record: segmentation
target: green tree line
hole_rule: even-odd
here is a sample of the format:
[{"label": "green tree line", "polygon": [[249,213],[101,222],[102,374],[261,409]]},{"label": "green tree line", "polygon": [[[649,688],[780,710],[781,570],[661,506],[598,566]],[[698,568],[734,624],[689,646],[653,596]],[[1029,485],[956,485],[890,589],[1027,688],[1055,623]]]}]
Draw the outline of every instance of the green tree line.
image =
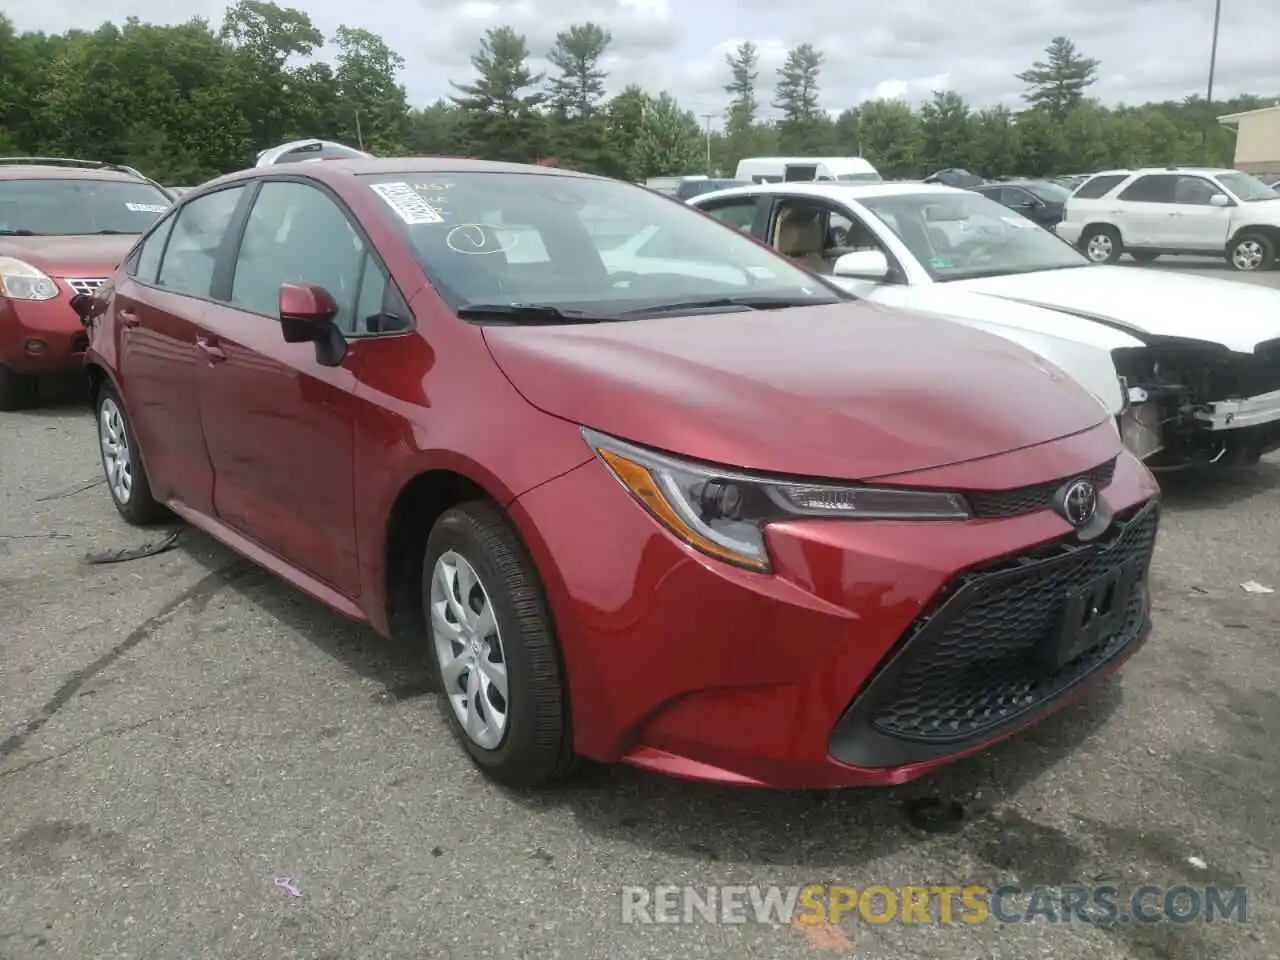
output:
[{"label": "green tree line", "polygon": [[[508,26],[493,27],[479,41],[470,79],[456,81],[451,96],[413,108],[399,79],[405,61],[379,35],[343,25],[326,39],[305,12],[261,0],[238,0],[216,28],[202,18],[169,27],[129,20],[60,34],[21,33],[0,13],[0,154],[73,156],[133,165],[165,183],[190,185],[252,163],[258,151],[290,139],[315,136],[361,146],[376,154],[439,154],[553,163],[636,181],[649,176],[722,172],[730,176],[740,157],[755,155],[863,155],[888,178],[912,178],[946,167],[962,167],[986,176],[1052,174],[1140,164],[1231,163],[1235,135],[1214,123],[1214,116],[1264,105],[1275,99],[1248,95],[1209,105],[1201,98],[1108,108],[1088,96],[1101,65],[1061,36],[1049,42],[1044,57],[1016,76],[1025,86],[1025,108],[975,107],[954,91],[938,91],[918,108],[900,99],[852,104],[835,116],[820,106],[824,53],[811,43],[793,48],[775,77],[762,77],[758,48],[744,42],[724,62],[724,123],[710,132],[668,92],[629,86],[611,96],[604,62],[613,38],[606,28],[588,21],[563,30],[545,56],[552,73],[533,73],[526,39]],[[331,61],[318,55],[331,46]]]}]

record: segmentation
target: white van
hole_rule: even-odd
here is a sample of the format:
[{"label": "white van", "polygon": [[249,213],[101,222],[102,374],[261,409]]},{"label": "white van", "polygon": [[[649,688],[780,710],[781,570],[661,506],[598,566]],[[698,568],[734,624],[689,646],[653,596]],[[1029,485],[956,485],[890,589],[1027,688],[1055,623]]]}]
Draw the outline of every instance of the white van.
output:
[{"label": "white van", "polygon": [[882,182],[882,177],[871,163],[860,157],[757,157],[740,160],[737,168],[735,179],[752,183],[833,181],[848,182]]}]

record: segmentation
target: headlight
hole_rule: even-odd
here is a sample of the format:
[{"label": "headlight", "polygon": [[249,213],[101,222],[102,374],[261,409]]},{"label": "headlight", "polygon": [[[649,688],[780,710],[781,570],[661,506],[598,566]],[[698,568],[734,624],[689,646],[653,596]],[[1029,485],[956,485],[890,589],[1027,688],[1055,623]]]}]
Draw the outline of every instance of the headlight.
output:
[{"label": "headlight", "polygon": [[58,289],[54,280],[35,267],[21,260],[9,257],[0,257],[0,296],[10,299],[32,301],[44,301],[54,299],[58,294]]},{"label": "headlight", "polygon": [[619,481],[658,521],[683,541],[709,555],[747,569],[766,572],[770,567],[763,531],[768,523],[799,517],[847,518],[853,520],[966,520],[973,515],[963,496],[951,493],[853,485],[816,484],[751,476],[717,466],[682,460],[584,429],[586,441]]}]

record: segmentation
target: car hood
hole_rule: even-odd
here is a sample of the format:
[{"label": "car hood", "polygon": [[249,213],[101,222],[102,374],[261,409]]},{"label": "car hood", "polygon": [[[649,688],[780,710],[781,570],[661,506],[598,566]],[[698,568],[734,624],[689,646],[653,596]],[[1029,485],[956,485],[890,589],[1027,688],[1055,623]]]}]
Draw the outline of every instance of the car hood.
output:
[{"label": "car hood", "polygon": [[1098,400],[1052,365],[1008,340],[950,322],[864,303],[845,303],[778,311],[740,312],[558,327],[488,326],[483,333],[498,366],[528,401],[547,413],[641,444],[680,455],[763,472],[847,479],[867,479],[983,458],[1042,443],[1094,427],[1108,416]]},{"label": "car hood", "polygon": [[0,237],[0,255],[22,259],[54,277],[77,276],[101,278],[110,276],[138,239],[137,235],[33,237]]},{"label": "car hood", "polygon": [[1280,336],[1280,291],[1242,282],[1224,280],[1171,271],[1101,265],[1072,269],[1027,273],[949,282],[946,287],[1085,315],[1142,338],[1176,337],[1217,343],[1237,352],[1252,352],[1257,344]]}]

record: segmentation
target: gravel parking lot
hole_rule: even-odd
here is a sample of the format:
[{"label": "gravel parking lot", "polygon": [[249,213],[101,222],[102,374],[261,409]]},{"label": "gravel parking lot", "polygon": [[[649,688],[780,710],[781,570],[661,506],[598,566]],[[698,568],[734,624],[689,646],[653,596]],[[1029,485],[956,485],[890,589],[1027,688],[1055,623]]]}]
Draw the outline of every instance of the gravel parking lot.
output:
[{"label": "gravel parking lot", "polygon": [[[506,792],[485,782],[449,737],[421,653],[388,646],[189,530],[170,551],[112,564],[88,563],[87,555],[143,546],[166,536],[125,527],[100,484],[92,416],[73,396],[51,407],[0,419],[0,958],[380,958],[788,958],[837,955],[898,960],[1152,959],[1236,960],[1280,957],[1277,786],[1280,782],[1280,594],[1247,593],[1242,582],[1280,587],[1280,457],[1229,476],[1170,478],[1155,577],[1156,634],[1118,679],[1028,734],[923,782],[894,790],[807,794],[745,792],[670,781],[624,769],[587,768],[572,784],[538,797]],[[624,925],[622,887],[661,884],[904,884],[1248,886],[1246,924],[874,925],[852,917],[837,925]],[[958,802],[966,814],[960,830],[927,830],[907,817],[922,797]],[[1220,270],[1174,260],[1158,269]],[[1280,272],[1251,279],[1280,286]]]}]

